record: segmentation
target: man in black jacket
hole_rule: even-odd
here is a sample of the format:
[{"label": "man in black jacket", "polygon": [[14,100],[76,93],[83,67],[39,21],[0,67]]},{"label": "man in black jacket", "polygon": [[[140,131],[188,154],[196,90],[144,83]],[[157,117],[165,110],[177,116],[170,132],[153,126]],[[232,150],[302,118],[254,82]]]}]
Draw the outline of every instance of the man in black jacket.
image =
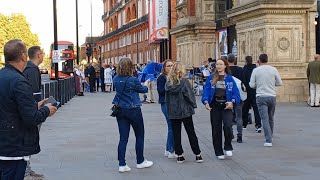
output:
[{"label": "man in black jacket", "polygon": [[1,180],[23,180],[27,163],[26,160],[29,160],[29,156],[40,152],[39,139],[39,134],[37,126],[45,121],[47,117],[53,115],[56,111],[58,109],[50,104],[43,105],[44,101],[37,103],[34,99],[31,85],[22,73],[27,65],[27,51],[26,47],[22,41],[15,39],[8,42],[4,45],[5,67],[0,70],[0,95],[1,99],[0,104],[0,174]]},{"label": "man in black jacket", "polygon": [[[34,97],[36,101],[36,102],[40,102],[42,100],[41,83],[41,75],[40,71],[38,67],[43,61],[44,55],[44,53],[39,46],[33,46],[28,49],[28,55],[30,60],[28,61],[27,66],[23,72],[24,76],[25,75],[32,87]],[[31,170],[30,161],[27,161],[27,166],[25,176],[29,176],[39,178],[44,178],[44,176],[40,174],[38,174]],[[40,132],[41,123],[38,127]]]},{"label": "man in black jacket", "polygon": [[89,77],[90,91],[91,93],[95,92],[96,88],[95,87],[96,77],[96,73],[95,68],[96,64],[93,62],[89,67],[88,75]]}]

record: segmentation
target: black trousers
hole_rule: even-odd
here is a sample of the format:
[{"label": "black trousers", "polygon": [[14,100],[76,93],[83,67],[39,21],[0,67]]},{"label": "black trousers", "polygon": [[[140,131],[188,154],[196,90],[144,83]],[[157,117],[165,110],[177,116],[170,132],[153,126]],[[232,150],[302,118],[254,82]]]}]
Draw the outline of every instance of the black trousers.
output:
[{"label": "black trousers", "polygon": [[90,92],[95,92],[95,78],[91,78],[90,76],[89,80],[90,90]]},{"label": "black trousers", "polygon": [[105,89],[104,78],[101,78],[101,91],[104,92],[105,92]]},{"label": "black trousers", "polygon": [[249,97],[246,101],[245,99],[242,110],[242,115],[243,125],[245,128],[248,124],[248,116],[250,108],[251,107],[253,108],[255,120],[255,127],[260,128],[261,126],[261,120],[260,116],[256,102],[256,98],[254,97],[250,98]]},{"label": "black trousers", "polygon": [[184,152],[181,143],[181,128],[182,123],[183,123],[188,136],[190,145],[194,154],[197,155],[198,155],[201,153],[198,142],[198,139],[195,132],[193,123],[192,116],[189,117],[181,119],[173,119],[171,120],[172,124],[173,135],[174,139],[174,145],[175,153],[178,155],[182,155]]},{"label": "black trousers", "polygon": [[24,178],[27,162],[24,160],[10,160],[6,161],[4,160],[0,160],[0,179],[3,180],[23,180]]},{"label": "black trousers", "polygon": [[232,110],[229,110],[219,109],[215,107],[214,106],[210,112],[210,117],[212,130],[212,134],[213,146],[215,151],[215,155],[218,156],[224,155],[223,149],[222,146],[222,122],[223,124],[223,128],[225,140],[224,145],[224,150],[228,151],[233,149],[231,142],[232,140],[232,124],[233,114]]}]

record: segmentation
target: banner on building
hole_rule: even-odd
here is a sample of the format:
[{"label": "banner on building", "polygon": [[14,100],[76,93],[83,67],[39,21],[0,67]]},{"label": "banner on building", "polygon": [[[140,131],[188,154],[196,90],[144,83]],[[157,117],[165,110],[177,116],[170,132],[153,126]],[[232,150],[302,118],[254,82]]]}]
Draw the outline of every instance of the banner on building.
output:
[{"label": "banner on building", "polygon": [[150,0],[149,3],[149,43],[153,43],[153,42],[165,39],[168,39],[169,35],[168,22],[168,2],[170,1],[162,0]]},{"label": "banner on building", "polygon": [[220,29],[222,30],[218,30],[218,32],[216,34],[216,38],[218,41],[218,43],[216,43],[216,59],[218,59],[222,57],[227,57],[228,51],[228,44],[227,29]]}]

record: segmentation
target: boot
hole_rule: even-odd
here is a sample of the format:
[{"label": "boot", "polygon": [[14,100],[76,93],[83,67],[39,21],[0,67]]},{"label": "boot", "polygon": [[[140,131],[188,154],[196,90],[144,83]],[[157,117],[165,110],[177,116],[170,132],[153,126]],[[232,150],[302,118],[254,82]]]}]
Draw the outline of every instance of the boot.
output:
[{"label": "boot", "polygon": [[242,136],[237,136],[237,141],[238,143],[242,143]]}]

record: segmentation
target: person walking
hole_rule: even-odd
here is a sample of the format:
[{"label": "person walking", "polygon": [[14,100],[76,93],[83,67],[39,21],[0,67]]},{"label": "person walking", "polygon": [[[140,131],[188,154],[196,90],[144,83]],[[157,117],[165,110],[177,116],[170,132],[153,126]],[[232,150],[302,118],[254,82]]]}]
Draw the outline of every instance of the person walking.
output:
[{"label": "person walking", "polygon": [[82,73],[80,69],[80,66],[76,64],[74,67],[74,72],[75,70],[74,74],[75,80],[75,85],[76,95],[80,96],[84,96],[83,90],[84,92],[83,84],[84,76],[83,78]]},{"label": "person walking", "polygon": [[252,73],[252,72],[256,67],[256,65],[252,63],[252,57],[250,56],[246,56],[245,58],[245,62],[246,64],[243,69],[243,76],[244,80],[243,82],[246,88],[247,92],[247,98],[244,102],[242,110],[243,127],[245,130],[249,122],[249,111],[251,106],[253,109],[255,121],[255,132],[257,133],[261,133],[262,129],[261,128],[261,120],[260,116],[256,102],[256,90],[250,87],[249,84]]},{"label": "person walking", "polygon": [[266,140],[264,144],[265,147],[272,147],[272,142],[274,126],[274,116],[276,105],[276,86],[282,86],[282,81],[280,75],[276,68],[268,65],[268,58],[267,54],[261,54],[259,57],[259,66],[253,70],[249,84],[251,88],[256,88],[256,100],[263,127],[265,138]]},{"label": "person walking", "polygon": [[37,103],[33,94],[33,88],[26,78],[22,73],[27,65],[27,49],[25,45],[21,40],[13,39],[6,43],[4,47],[5,67],[0,70],[0,98],[1,96],[0,107],[1,112],[0,115],[0,180],[23,180],[26,171],[27,161],[29,161],[29,157],[40,152],[39,139],[39,133],[38,126],[46,120],[48,116],[53,115],[56,111],[58,109],[50,104],[44,104],[46,99],[38,102]]},{"label": "person walking", "polygon": [[[33,95],[35,99],[36,102],[40,102],[42,100],[41,83],[41,74],[38,66],[43,62],[44,54],[44,53],[39,46],[33,46],[28,49],[28,55],[30,59],[27,64],[26,68],[24,69],[23,74],[28,80],[32,87]],[[25,175],[25,177],[30,178],[32,177],[37,178],[44,178],[44,175],[35,173],[31,168],[30,161],[27,161],[27,165]],[[40,131],[41,123],[38,127],[39,132]]]},{"label": "person walking", "polygon": [[105,80],[104,78],[105,88],[106,92],[111,92],[112,88],[112,80],[113,82],[112,77],[112,70],[109,65],[106,65],[106,67],[104,71],[104,76]]},{"label": "person walking", "polygon": [[159,97],[159,102],[161,105],[161,109],[163,114],[164,114],[167,124],[168,131],[167,136],[166,147],[164,155],[170,159],[175,158],[176,156],[174,152],[174,142],[173,138],[172,125],[171,121],[168,116],[166,108],[165,97],[165,86],[167,79],[167,77],[173,65],[173,63],[170,59],[167,60],[163,62],[162,71],[160,75],[157,79],[157,89]]},{"label": "person walking", "polygon": [[[235,122],[237,125],[237,141],[238,143],[242,143],[242,136],[243,128],[242,113],[243,103],[240,98],[240,103],[234,105],[234,118]],[[234,55],[232,54],[228,54],[227,59],[231,73],[231,75],[240,80],[241,81],[240,84],[242,84],[244,80],[243,77],[243,69],[235,64],[236,63],[236,59]]]},{"label": "person walking", "polygon": [[[144,126],[142,113],[140,108],[141,104],[139,96],[139,93],[146,93],[148,90],[147,86],[143,86],[136,77],[133,77],[133,64],[130,58],[121,58],[119,62],[117,70],[117,74],[114,78],[114,85],[116,90],[116,94],[113,100],[112,104],[116,104],[120,107],[120,111],[116,118],[117,120],[120,137],[118,148],[119,172],[126,172],[132,170],[126,163],[125,157],[126,149],[129,137],[130,127],[131,125],[135,133],[136,139],[135,151],[136,150],[137,165],[136,166],[138,169],[150,167],[153,165],[153,161],[149,161],[144,158]],[[146,85],[151,82],[148,81],[144,84]]]},{"label": "person walking", "polygon": [[232,77],[229,69],[228,68],[228,61],[219,59],[216,63],[216,68],[215,72],[208,77],[205,83],[203,92],[202,101],[208,111],[210,111],[210,118],[212,130],[212,135],[213,145],[217,158],[221,160],[225,159],[222,144],[222,122],[223,124],[224,138],[225,140],[224,145],[224,149],[227,157],[232,157],[233,153],[232,154],[233,148],[231,143],[233,134],[232,133],[232,122],[233,114],[232,110],[235,105],[240,103],[240,94],[238,89],[236,83]]},{"label": "person walking", "polygon": [[178,156],[177,159],[177,163],[183,163],[185,160],[183,153],[184,153],[181,143],[181,127],[182,122],[188,135],[189,141],[193,152],[196,156],[196,162],[200,163],[204,161],[201,155],[201,151],[198,143],[198,139],[194,129],[194,126],[192,117],[195,113],[194,108],[197,108],[195,96],[190,83],[185,77],[186,73],[185,66],[180,63],[175,63],[172,68],[168,76],[167,81],[165,85],[165,101],[167,114],[169,119],[171,120],[174,140],[174,146],[175,152]]},{"label": "person walking", "polygon": [[316,54],[315,58],[316,59],[308,64],[307,73],[308,80],[310,84],[310,106],[313,107],[319,107],[320,97],[320,55]]},{"label": "person walking", "polygon": [[88,76],[89,78],[90,92],[93,93],[96,91],[96,85],[95,87],[96,78],[96,74],[95,67],[96,65],[93,61],[89,66]]}]

